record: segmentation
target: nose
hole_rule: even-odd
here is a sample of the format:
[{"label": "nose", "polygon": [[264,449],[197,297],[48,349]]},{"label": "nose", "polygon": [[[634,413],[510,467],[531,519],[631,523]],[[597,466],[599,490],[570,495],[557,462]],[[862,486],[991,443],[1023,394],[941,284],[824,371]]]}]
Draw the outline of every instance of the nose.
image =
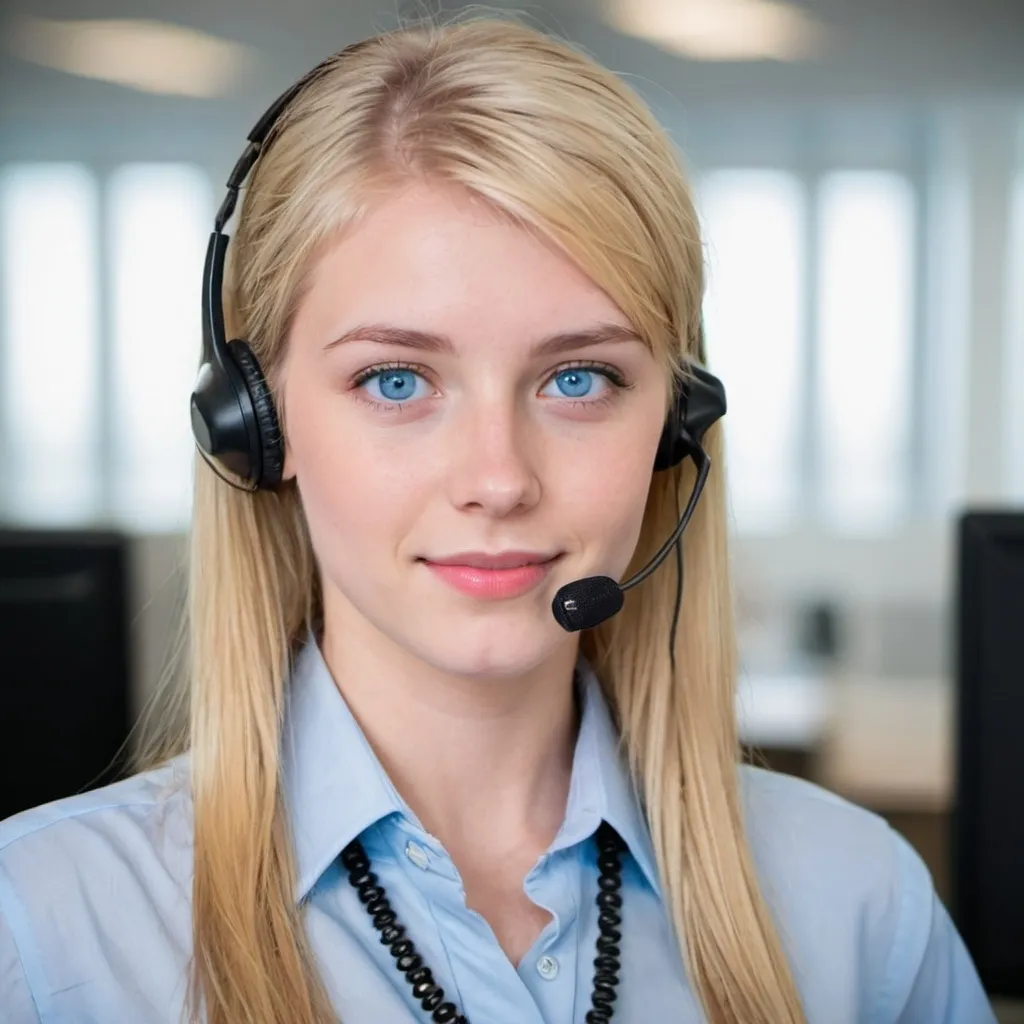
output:
[{"label": "nose", "polygon": [[527,510],[539,501],[542,489],[538,463],[543,456],[539,438],[524,412],[518,408],[514,398],[496,399],[492,396],[476,402],[451,424],[452,437],[447,448],[450,454],[448,479],[451,500],[458,509],[483,511],[496,518]]}]

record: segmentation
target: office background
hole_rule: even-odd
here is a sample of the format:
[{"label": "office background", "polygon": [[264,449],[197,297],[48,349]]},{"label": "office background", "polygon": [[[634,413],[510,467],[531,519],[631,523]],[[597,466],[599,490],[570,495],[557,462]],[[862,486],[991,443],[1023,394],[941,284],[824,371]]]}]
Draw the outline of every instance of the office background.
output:
[{"label": "office background", "polygon": [[[738,700],[745,739],[775,766],[811,777],[887,815],[922,851],[945,898],[950,888],[949,816],[954,798],[955,700],[953,634],[957,518],[964,508],[1024,508],[1024,4],[1017,0],[805,0],[545,0],[532,5],[495,3],[582,45],[641,91],[671,133],[692,173],[707,239],[709,278],[706,312],[710,364],[729,388],[729,467],[744,660]],[[199,354],[199,282],[206,237],[228,173],[254,120],[273,97],[330,51],[420,12],[456,12],[458,4],[363,0],[119,0],[7,0],[0,49],[0,525],[8,529],[109,529],[128,535],[130,714],[134,720],[154,691],[175,640],[193,463],[187,405]]]}]

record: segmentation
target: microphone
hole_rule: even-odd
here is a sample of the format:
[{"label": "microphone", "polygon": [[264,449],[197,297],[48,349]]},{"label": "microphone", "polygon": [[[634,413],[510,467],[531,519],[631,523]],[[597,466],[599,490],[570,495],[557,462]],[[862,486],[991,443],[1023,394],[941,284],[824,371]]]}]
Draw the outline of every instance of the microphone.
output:
[{"label": "microphone", "polygon": [[680,539],[693,513],[710,471],[710,457],[698,446],[694,446],[690,453],[697,465],[698,475],[693,491],[678,523],[671,535],[645,566],[625,582],[620,584],[611,578],[603,575],[588,577],[565,584],[557,592],[552,602],[552,612],[557,622],[568,632],[592,628],[614,615],[623,607],[625,591],[641,582],[657,569]]}]

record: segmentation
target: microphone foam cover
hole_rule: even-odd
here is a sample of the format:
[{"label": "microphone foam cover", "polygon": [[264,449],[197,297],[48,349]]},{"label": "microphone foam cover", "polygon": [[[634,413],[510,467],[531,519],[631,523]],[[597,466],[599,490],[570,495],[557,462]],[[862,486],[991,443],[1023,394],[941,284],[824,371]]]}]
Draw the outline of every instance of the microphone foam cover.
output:
[{"label": "microphone foam cover", "polygon": [[571,632],[594,627],[618,612],[624,604],[624,592],[616,581],[606,576],[594,576],[571,582],[561,587],[552,601],[552,611],[556,620],[567,631]]}]

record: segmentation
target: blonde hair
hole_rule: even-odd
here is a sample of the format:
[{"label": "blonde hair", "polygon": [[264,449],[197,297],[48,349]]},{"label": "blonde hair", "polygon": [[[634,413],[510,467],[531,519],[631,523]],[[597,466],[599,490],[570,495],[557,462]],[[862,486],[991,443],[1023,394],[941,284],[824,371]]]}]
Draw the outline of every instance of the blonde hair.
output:
[{"label": "blonde hair", "polygon": [[[388,192],[414,179],[457,183],[556,241],[619,305],[665,367],[667,401],[673,376],[699,357],[703,252],[691,196],[671,141],[632,90],[586,55],[515,20],[489,17],[411,26],[363,41],[327,62],[282,115],[244,195],[225,297],[230,335],[248,338],[273,389],[294,314],[319,252]],[[297,489],[245,494],[225,486],[197,461],[188,612],[190,715],[186,734],[165,746],[158,758],[190,745],[194,816],[192,1015],[216,1024],[325,1024],[335,1018],[308,944],[294,896],[294,864],[280,774],[279,743],[289,667],[320,611],[319,581]],[[734,688],[737,665],[727,544],[721,427],[716,424],[704,438],[714,469],[685,538],[685,602],[670,663],[668,647],[676,580],[664,570],[629,591],[620,614],[580,637],[581,648],[605,688],[648,819],[666,904],[691,981],[712,1024],[799,1024],[805,1020],[785,953],[758,884],[742,820]],[[649,557],[672,528],[695,478],[688,462],[654,475],[630,574]]]}]

